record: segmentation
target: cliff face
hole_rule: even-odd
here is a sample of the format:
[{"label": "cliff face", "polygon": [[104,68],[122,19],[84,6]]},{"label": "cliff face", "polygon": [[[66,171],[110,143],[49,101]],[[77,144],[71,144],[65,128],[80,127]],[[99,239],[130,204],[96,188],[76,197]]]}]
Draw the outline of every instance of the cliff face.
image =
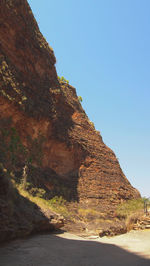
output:
[{"label": "cliff face", "polygon": [[[94,128],[85,113],[79,101],[74,88],[68,84],[58,80],[55,65],[56,60],[53,51],[49,46],[41,34],[28,4],[26,0],[2,0],[0,3],[0,113],[1,139],[5,137],[5,144],[9,147],[8,142],[14,138],[10,133],[9,138],[4,133],[15,129],[17,135],[26,151],[25,155],[18,151],[18,146],[9,151],[4,160],[2,145],[0,158],[3,165],[7,168],[12,168],[17,176],[22,170],[24,165],[28,165],[29,177],[36,186],[44,187],[49,198],[57,195],[61,195],[68,201],[73,201],[78,202],[86,206],[92,205],[105,210],[107,213],[107,205],[117,205],[121,200],[125,200],[138,197],[140,196],[139,192],[133,188],[123,173],[114,153],[104,144],[101,136]],[[16,164],[10,162],[10,158],[14,152],[18,155]],[[34,175],[31,169],[34,167]]]}]

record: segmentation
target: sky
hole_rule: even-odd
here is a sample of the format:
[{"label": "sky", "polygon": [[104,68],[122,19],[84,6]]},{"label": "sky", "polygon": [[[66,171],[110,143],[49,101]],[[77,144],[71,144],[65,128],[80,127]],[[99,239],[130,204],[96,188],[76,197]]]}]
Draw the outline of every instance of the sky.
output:
[{"label": "sky", "polygon": [[132,185],[138,189],[143,197],[150,197],[150,89],[150,0],[47,0],[28,0],[41,31],[49,44],[53,48],[56,58],[56,68],[59,76],[63,76],[68,80],[70,84],[76,88],[77,94],[83,98],[82,105],[89,118],[95,125],[96,130],[100,131],[103,138],[104,143],[114,151],[124,173]]}]

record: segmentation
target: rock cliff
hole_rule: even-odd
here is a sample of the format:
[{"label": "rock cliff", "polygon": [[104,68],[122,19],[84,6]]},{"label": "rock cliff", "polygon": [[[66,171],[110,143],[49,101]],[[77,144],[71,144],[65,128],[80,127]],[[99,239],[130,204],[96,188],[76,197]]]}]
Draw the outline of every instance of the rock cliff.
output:
[{"label": "rock cliff", "polygon": [[0,124],[1,128],[0,161],[4,169],[8,169],[10,174],[12,171],[17,181],[21,180],[23,169],[26,165],[28,170],[27,181],[38,187],[43,188],[46,192],[46,197],[49,199],[55,196],[61,196],[69,202],[74,202],[85,208],[93,207],[104,213],[111,213],[113,209],[119,202],[130,199],[140,197],[139,191],[133,188],[121,170],[119,163],[113,151],[105,145],[99,132],[97,132],[84,111],[77,97],[75,88],[65,82],[58,79],[55,67],[56,58],[53,51],[40,32],[31,10],[26,0],[0,0]]}]

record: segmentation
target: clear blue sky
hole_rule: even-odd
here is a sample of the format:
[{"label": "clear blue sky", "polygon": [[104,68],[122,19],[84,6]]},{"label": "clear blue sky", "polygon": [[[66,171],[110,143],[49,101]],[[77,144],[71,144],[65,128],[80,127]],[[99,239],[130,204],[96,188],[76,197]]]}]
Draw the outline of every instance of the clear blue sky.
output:
[{"label": "clear blue sky", "polygon": [[125,174],[133,186],[135,186],[141,192],[142,196],[150,196],[150,88],[150,0],[51,0],[28,0],[42,33],[50,45],[54,50],[57,61],[56,68],[59,76],[63,76],[68,79],[70,84],[76,87],[77,94],[82,96],[83,100],[83,107],[88,115],[90,120],[94,122],[96,129],[100,131],[104,141],[115,153]]}]

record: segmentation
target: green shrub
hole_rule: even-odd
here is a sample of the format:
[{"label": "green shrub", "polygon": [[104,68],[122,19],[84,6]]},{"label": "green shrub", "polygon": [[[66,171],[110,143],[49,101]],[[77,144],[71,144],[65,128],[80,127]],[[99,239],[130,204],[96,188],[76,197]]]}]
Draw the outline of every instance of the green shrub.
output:
[{"label": "green shrub", "polygon": [[58,76],[58,78],[59,80],[68,84],[69,84],[69,81],[64,78],[63,76],[61,77]]},{"label": "green shrub", "polygon": [[81,96],[78,96],[79,103],[80,102],[84,101],[83,100]]}]

